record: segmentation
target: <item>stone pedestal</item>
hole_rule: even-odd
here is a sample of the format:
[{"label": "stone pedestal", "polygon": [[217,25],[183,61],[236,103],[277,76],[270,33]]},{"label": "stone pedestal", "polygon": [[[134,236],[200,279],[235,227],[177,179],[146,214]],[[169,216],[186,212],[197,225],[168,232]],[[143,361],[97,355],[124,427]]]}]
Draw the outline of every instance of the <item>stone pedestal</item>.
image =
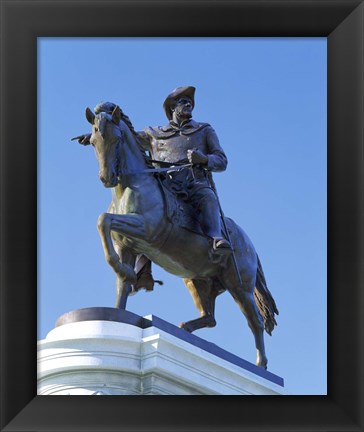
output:
[{"label": "stone pedestal", "polygon": [[283,382],[281,378],[254,365],[206,341],[154,316],[143,318],[129,312],[108,308],[90,308],[71,312],[60,317],[56,326],[43,341],[38,342],[38,395],[277,395],[284,394]]}]

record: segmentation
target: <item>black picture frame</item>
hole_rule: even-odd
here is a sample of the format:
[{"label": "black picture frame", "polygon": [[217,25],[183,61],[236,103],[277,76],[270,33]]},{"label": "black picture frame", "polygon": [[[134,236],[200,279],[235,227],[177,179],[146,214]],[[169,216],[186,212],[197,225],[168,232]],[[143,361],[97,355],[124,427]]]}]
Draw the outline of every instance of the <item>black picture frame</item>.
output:
[{"label": "black picture frame", "polygon": [[[363,72],[364,42],[363,1],[338,0],[290,1],[153,1],[27,1],[1,0],[1,7],[1,316],[1,430],[6,431],[196,431],[363,431],[363,309]],[[36,396],[37,259],[37,36],[145,36],[152,37],[206,36],[210,37],[251,36],[320,36],[328,38],[328,311],[328,396],[240,397],[148,397],[58,397]]]}]

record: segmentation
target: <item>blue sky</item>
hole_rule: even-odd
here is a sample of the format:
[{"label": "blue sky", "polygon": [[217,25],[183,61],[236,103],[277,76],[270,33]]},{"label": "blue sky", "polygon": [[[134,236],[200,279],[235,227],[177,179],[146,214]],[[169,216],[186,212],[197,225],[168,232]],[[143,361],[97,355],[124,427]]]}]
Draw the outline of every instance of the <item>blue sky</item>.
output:
[{"label": "blue sky", "polygon": [[[81,146],[70,138],[91,130],[83,112],[88,105],[92,110],[99,101],[112,101],[119,104],[132,121],[136,131],[148,126],[165,125],[167,120],[161,106],[166,96],[177,86],[192,85],[196,87],[194,119],[212,124],[229,161],[227,170],[214,176],[224,213],[235,220],[249,235],[260,257],[268,284],[279,308],[278,325],[271,337],[265,336],[270,371],[284,378],[289,394],[326,394],[327,374],[327,328],[326,231],[327,175],[326,38],[72,38],[39,38],[38,43],[38,284],[38,338],[44,338],[61,314],[75,309],[96,306],[114,307],[115,298],[115,276],[105,260],[96,226],[98,216],[107,210],[112,194],[98,180],[98,165],[92,148]],[[153,314],[174,324],[198,317],[193,301],[181,280],[154,266],[154,277],[165,282],[151,293],[140,292],[128,300],[128,310],[143,316]],[[256,362],[253,337],[240,310],[229,294],[225,293],[216,300],[216,328],[199,330],[195,334],[251,362]]]}]

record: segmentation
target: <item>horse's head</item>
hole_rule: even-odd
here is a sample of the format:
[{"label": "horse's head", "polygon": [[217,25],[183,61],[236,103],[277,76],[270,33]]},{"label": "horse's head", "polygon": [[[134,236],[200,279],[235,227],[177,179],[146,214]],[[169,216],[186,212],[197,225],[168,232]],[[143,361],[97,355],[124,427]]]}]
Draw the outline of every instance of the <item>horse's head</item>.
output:
[{"label": "horse's head", "polygon": [[121,113],[120,107],[116,106],[110,114],[106,112],[101,112],[95,115],[88,107],[86,110],[86,118],[92,126],[92,133],[90,139],[90,144],[94,147],[99,166],[99,176],[105,187],[114,187],[118,184],[119,164],[119,154],[120,148],[123,138],[123,133],[120,127]]}]

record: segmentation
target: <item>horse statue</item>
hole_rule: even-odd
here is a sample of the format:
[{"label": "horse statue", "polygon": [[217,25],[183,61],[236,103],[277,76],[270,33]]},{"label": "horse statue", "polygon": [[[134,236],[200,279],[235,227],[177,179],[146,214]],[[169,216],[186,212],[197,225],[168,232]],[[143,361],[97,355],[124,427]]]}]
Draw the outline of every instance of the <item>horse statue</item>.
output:
[{"label": "horse statue", "polygon": [[171,197],[162,186],[155,169],[152,169],[145,153],[138,145],[138,137],[129,119],[117,105],[112,114],[104,112],[95,114],[87,107],[86,118],[92,126],[92,133],[89,142],[94,147],[99,166],[99,176],[105,187],[110,188],[112,193],[112,201],[107,211],[98,217],[98,228],[106,260],[117,274],[116,291],[116,308],[125,309],[128,296],[132,291],[137,279],[134,269],[137,256],[142,254],[171,274],[181,277],[190,293],[200,316],[196,319],[181,323],[180,327],[189,332],[202,328],[215,326],[215,301],[218,295],[226,291],[230,293],[244,314],[255,339],[256,351],[256,365],[266,369],[268,360],[265,352],[264,337],[264,330],[270,335],[276,324],[275,316],[278,312],[275,302],[267,287],[261,263],[252,243],[244,231],[231,218],[225,218],[225,226],[229,233],[234,253],[218,259],[211,254],[210,239],[197,230],[192,230],[178,223],[178,218],[169,217],[171,212],[168,208]]}]

